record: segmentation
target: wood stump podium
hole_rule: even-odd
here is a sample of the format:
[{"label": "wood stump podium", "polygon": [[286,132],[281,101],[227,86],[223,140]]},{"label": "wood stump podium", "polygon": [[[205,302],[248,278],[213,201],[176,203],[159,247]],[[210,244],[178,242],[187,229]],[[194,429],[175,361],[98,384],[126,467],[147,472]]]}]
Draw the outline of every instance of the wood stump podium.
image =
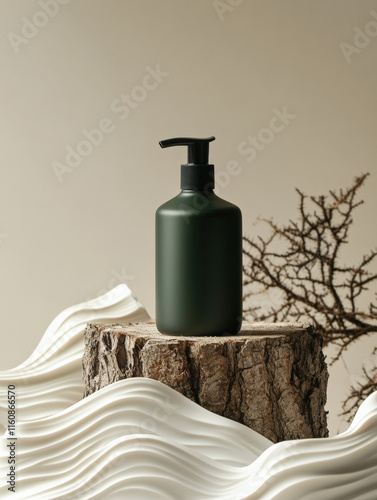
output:
[{"label": "wood stump podium", "polygon": [[85,333],[85,348],[83,360],[83,373],[86,396],[118,380],[133,377],[148,377],[164,383],[210,411],[246,425],[275,442],[290,439],[324,437],[328,435],[325,409],[328,374],[322,350],[322,340],[309,324],[299,323],[244,323],[241,331],[237,336],[217,337],[192,337],[163,335],[158,332],[154,322],[126,325],[88,324]]}]

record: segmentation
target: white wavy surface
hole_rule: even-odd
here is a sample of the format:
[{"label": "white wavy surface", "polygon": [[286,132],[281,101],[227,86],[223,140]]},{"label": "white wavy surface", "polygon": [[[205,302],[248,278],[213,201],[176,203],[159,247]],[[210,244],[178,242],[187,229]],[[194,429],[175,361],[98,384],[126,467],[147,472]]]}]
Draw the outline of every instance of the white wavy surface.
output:
[{"label": "white wavy surface", "polygon": [[96,322],[116,323],[125,324],[132,322],[147,321],[149,317],[146,311],[133,295],[131,291],[125,284],[121,284],[100,297],[71,307],[65,310],[54,319],[47,329],[37,347],[27,360],[15,368],[0,372],[0,431],[4,433],[7,416],[7,405],[6,398],[8,384],[16,385],[17,407],[17,417],[19,421],[24,421],[38,419],[53,414],[66,408],[82,398],[84,387],[82,379],[82,366],[81,362],[84,348],[83,332],[87,323]]},{"label": "white wavy surface", "polygon": [[[126,498],[132,500],[208,500],[375,500],[377,496],[377,393],[372,394],[361,406],[351,426],[345,433],[331,438],[290,441],[274,444],[247,427],[209,412],[158,381],[136,378],[117,382],[82,400],[83,386],[81,374],[81,361],[83,350],[83,331],[87,322],[127,323],[148,320],[148,314],[125,285],[120,285],[103,296],[65,310],[52,322],[32,355],[18,367],[0,373],[0,423],[5,425],[6,413],[5,395],[8,384],[16,385],[17,403],[17,462],[16,491],[11,498],[27,500],[83,499],[116,500]],[[9,473],[7,439],[6,433],[0,440],[0,499],[10,495],[6,482]]]},{"label": "white wavy surface", "polygon": [[[274,444],[247,427],[207,411],[161,383],[150,379],[136,378],[116,382],[59,413],[43,419],[18,424],[17,459],[17,487],[11,498],[36,500],[69,499],[192,500],[199,499],[238,500],[242,499],[281,500],[371,500],[376,498],[377,484],[377,392],[370,396],[362,405],[348,431],[334,438],[299,440]],[[6,489],[4,483],[7,467],[0,468],[0,497],[5,499]],[[1,459],[7,455],[5,436],[1,441]]]}]

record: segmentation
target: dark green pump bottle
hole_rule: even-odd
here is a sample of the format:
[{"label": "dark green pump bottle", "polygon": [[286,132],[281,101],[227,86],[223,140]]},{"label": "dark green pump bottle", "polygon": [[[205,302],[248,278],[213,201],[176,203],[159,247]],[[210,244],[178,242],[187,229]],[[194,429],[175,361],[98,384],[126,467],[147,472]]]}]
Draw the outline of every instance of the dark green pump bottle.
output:
[{"label": "dark green pump bottle", "polygon": [[177,138],[160,141],[161,148],[173,146],[188,146],[188,163],[181,166],[181,193],[157,209],[156,216],[156,322],[159,332],[167,334],[193,336],[216,336],[237,334],[241,328],[242,318],[242,215],[238,207],[218,197],[214,192],[214,166],[208,163],[209,142],[213,141],[215,137],[205,139],[189,138]]}]

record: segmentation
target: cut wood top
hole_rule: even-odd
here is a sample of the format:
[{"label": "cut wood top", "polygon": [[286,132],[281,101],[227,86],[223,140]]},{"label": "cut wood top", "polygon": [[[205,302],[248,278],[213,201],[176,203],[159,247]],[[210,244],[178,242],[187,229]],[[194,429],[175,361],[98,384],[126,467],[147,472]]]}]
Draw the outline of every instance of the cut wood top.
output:
[{"label": "cut wood top", "polygon": [[155,322],[145,322],[126,325],[110,324],[95,323],[100,334],[105,330],[111,330],[113,334],[120,335],[131,335],[141,337],[147,337],[155,340],[168,341],[177,340],[194,341],[209,343],[215,343],[223,341],[235,341],[247,338],[251,336],[256,337],[281,337],[298,335],[304,332],[313,334],[313,325],[306,322],[286,322],[282,323],[248,322],[243,322],[241,330],[238,335],[230,336],[226,335],[222,336],[197,336],[171,335],[163,334],[158,331]]}]

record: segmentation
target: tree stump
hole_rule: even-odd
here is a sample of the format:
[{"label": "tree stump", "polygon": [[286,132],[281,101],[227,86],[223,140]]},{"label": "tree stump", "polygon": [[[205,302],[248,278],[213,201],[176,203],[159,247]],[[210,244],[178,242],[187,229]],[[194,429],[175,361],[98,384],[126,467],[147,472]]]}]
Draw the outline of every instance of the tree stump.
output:
[{"label": "tree stump", "polygon": [[322,350],[322,339],[309,324],[299,323],[244,323],[241,331],[237,336],[217,337],[192,337],[164,335],[159,333],[154,323],[142,323],[127,326],[96,324],[88,325],[85,332],[85,347],[83,361],[83,373],[86,396],[118,380],[133,377],[146,377],[160,381],[212,412],[227,417],[250,427],[274,442],[291,439],[319,437],[326,437],[328,434],[325,409],[328,374]]}]

